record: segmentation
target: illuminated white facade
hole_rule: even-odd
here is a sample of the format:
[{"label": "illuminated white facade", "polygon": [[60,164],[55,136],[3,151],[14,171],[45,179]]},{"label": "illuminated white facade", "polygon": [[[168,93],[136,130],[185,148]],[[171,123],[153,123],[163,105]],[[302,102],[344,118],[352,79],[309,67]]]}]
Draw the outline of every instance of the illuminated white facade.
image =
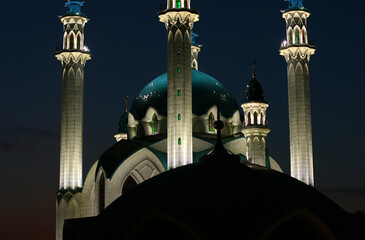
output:
[{"label": "illuminated white facade", "polygon": [[315,53],[315,46],[308,44],[307,25],[307,20],[310,14],[307,10],[290,9],[283,12],[283,17],[286,21],[287,29],[287,40],[283,42],[282,46],[279,53],[284,56],[287,63],[288,78],[289,112],[290,142],[291,164],[291,176],[309,185],[314,186],[313,155],[312,138],[311,113],[309,76],[309,65],[310,56]]},{"label": "illuminated white facade", "polygon": [[160,13],[159,17],[161,22],[165,23],[167,30],[167,63],[168,85],[167,100],[168,104],[167,113],[167,131],[168,165],[168,169],[179,167],[193,162],[192,129],[192,76],[191,63],[192,59],[191,54],[191,32],[194,22],[198,21],[199,17],[198,13],[182,6],[183,10],[176,6],[176,3],[181,1],[173,1],[174,7]]}]

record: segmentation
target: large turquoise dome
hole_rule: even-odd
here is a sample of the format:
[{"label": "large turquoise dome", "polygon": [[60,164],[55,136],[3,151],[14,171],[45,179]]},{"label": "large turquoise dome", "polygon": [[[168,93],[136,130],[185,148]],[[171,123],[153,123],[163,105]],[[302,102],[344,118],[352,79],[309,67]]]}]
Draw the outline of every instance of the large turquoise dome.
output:
[{"label": "large turquoise dome", "polygon": [[[220,82],[207,74],[193,69],[192,72],[192,90],[193,114],[200,115],[205,114],[209,109],[211,107],[217,103],[217,95],[220,95],[220,100],[221,114],[226,118],[230,118],[239,108],[236,100],[232,93]],[[152,81],[143,88],[132,104],[131,112],[137,121],[144,117],[147,110],[150,106],[154,108],[162,115],[167,116],[167,72]]]}]

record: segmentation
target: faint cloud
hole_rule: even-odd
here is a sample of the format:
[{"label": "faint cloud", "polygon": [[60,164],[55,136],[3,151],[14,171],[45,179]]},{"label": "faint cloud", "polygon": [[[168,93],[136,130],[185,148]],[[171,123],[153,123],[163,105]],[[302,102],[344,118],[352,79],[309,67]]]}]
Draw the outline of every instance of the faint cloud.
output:
[{"label": "faint cloud", "polygon": [[27,151],[40,148],[43,145],[52,142],[57,141],[59,134],[56,132],[51,130],[35,128],[23,127],[12,127],[10,128],[0,128],[0,152],[10,152],[23,151]]}]

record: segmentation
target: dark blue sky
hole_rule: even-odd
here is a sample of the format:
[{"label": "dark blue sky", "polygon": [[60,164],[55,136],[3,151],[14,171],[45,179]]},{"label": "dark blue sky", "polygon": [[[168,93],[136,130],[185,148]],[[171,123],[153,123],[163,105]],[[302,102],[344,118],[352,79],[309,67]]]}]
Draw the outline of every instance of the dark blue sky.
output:
[{"label": "dark blue sky", "polygon": [[[0,103],[2,114],[0,121],[0,186],[2,190],[0,197],[0,239],[50,239],[54,238],[55,212],[55,196],[58,188],[61,86],[61,64],[53,57],[57,46],[62,44],[62,25],[57,16],[65,12],[63,1],[29,1],[7,1],[2,11],[0,18],[3,22],[0,43],[1,48]],[[317,45],[317,52],[310,61],[311,82],[313,138],[316,187],[335,199],[349,210],[365,210],[365,160],[363,136],[365,132],[364,96],[364,75],[365,34],[363,28],[365,1],[318,1],[308,0],[303,3],[313,14],[309,20],[309,39]],[[163,24],[158,21],[157,14],[163,1],[95,1],[87,0],[83,10],[91,20],[86,27],[85,43],[91,50],[93,59],[85,67],[84,154],[84,174],[103,152],[114,143],[113,135],[117,131],[119,118],[124,108],[122,99],[128,94],[132,100],[146,84],[166,71],[166,31]],[[285,37],[285,24],[280,12],[288,4],[280,0],[271,1],[224,1],[192,0],[192,5],[201,12],[201,21],[196,24],[194,29],[200,36],[197,41],[204,45],[200,58],[200,70],[212,75],[231,90],[240,104],[245,96],[245,86],[251,78],[251,65],[253,58],[257,59],[257,75],[263,86],[265,99],[270,102],[269,119],[272,130],[268,138],[269,152],[289,174],[289,141],[286,64],[278,50]]]}]

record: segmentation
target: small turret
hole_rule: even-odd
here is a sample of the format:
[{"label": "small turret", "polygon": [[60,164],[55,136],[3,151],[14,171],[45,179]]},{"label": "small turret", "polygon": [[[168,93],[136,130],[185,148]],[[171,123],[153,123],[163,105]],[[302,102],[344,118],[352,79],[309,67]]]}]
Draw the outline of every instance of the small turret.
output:
[{"label": "small turret", "polygon": [[266,111],[269,105],[264,99],[263,92],[261,84],[256,77],[256,60],[253,65],[253,70],[252,79],[247,86],[246,95],[246,100],[242,105],[243,110],[245,119],[243,125],[242,133],[245,135],[246,139],[247,151],[246,156],[247,160],[253,163],[267,167],[266,166],[266,137],[270,130],[267,124],[266,117]]}]

